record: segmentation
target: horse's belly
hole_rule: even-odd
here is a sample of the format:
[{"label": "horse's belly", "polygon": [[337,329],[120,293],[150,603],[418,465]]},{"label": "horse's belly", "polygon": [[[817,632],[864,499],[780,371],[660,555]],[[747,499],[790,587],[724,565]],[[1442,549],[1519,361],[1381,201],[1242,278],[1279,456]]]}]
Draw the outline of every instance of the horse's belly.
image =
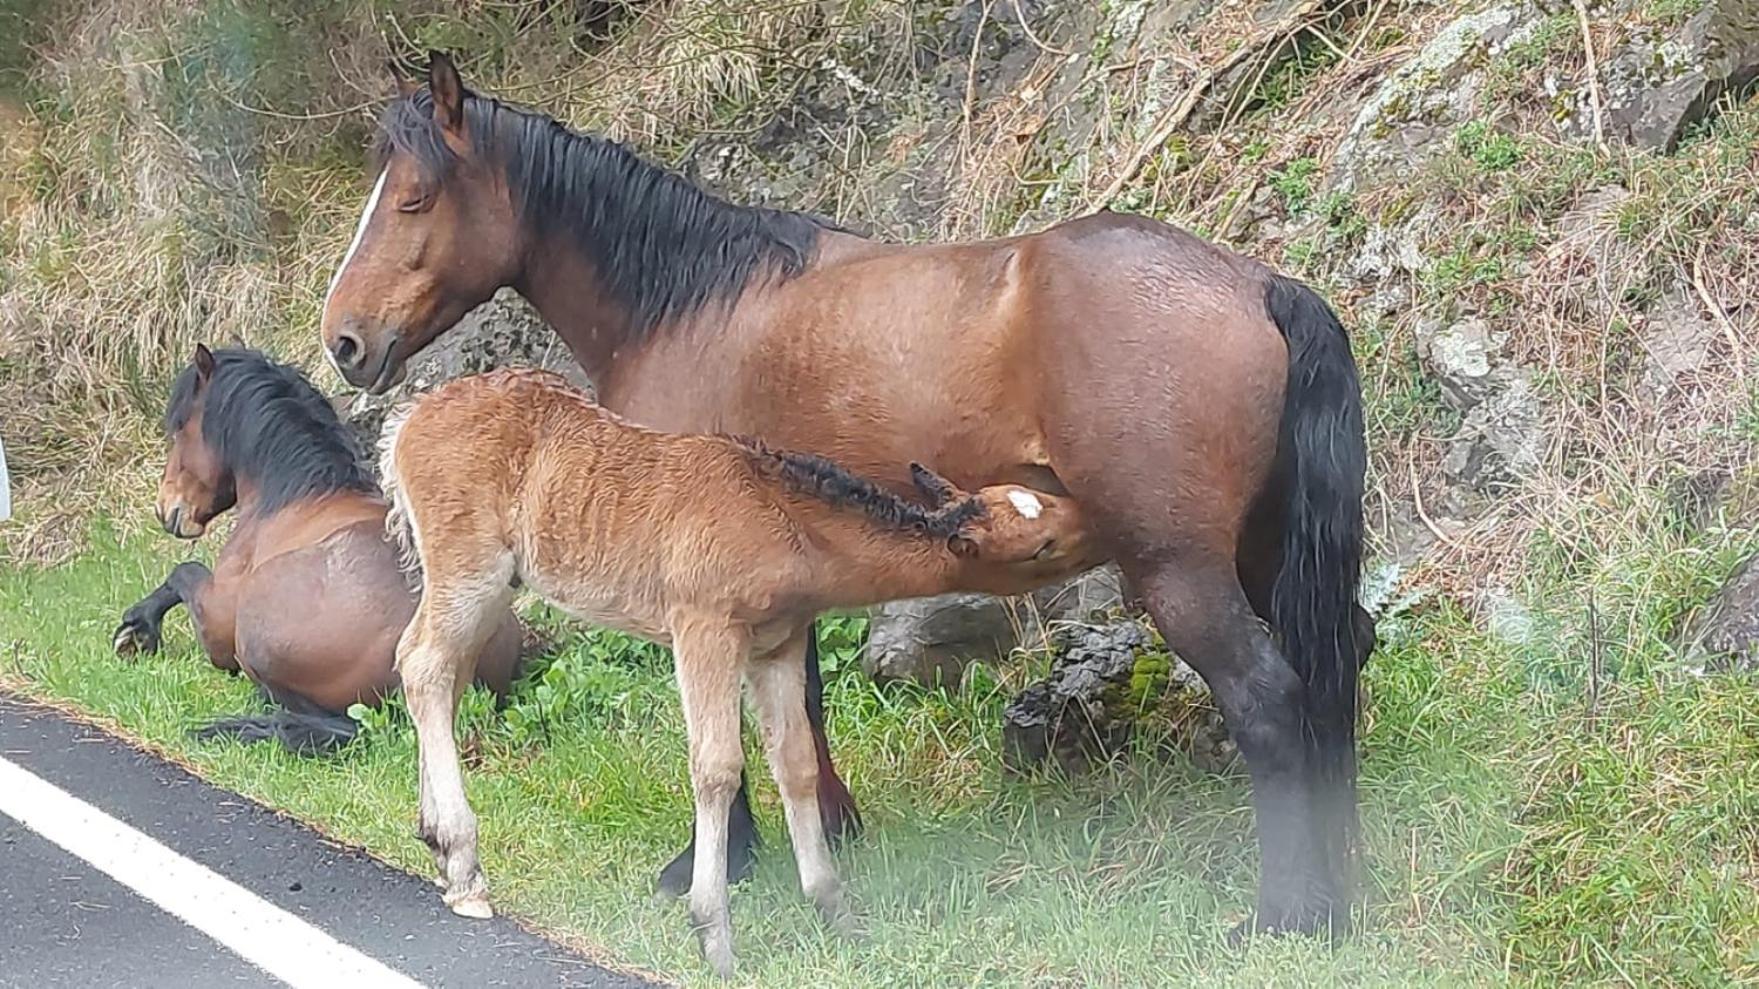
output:
[{"label": "horse's belly", "polygon": [[670,645],[670,635],[660,609],[636,596],[557,579],[532,579],[529,575],[525,581],[533,591],[577,620],[589,625],[608,628],[665,645]]}]

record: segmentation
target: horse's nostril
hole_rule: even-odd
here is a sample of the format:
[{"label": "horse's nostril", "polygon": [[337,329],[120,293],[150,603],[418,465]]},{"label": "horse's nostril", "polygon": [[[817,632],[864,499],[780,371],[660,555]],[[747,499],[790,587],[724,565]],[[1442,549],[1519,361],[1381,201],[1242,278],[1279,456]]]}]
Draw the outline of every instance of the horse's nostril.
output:
[{"label": "horse's nostril", "polygon": [[362,358],[363,348],[359,339],[350,333],[344,332],[339,334],[332,347],[332,357],[339,368],[350,368],[356,365]]}]

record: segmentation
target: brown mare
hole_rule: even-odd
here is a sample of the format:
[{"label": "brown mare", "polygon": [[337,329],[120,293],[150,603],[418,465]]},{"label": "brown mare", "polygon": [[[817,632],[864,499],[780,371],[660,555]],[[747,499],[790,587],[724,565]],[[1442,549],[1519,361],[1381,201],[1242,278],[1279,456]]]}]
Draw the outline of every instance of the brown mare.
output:
[{"label": "brown mare", "polygon": [[1092,560],[1073,502],[1008,484],[966,496],[919,466],[913,472],[933,507],[927,511],[818,457],[772,452],[755,443],[720,436],[661,433],[624,422],[548,371],[504,370],[447,383],[387,425],[381,445],[381,475],[393,505],[391,525],[420,558],[422,600],[398,648],[398,665],[420,745],[421,834],[431,838],[448,905],[465,916],[491,916],[453,735],[457,701],[474,656],[521,585],[579,617],[672,647],[687,729],[697,828],[690,906],[705,957],[720,976],[732,975],[733,958],[726,872],[727,819],[742,776],[739,681],[748,681],[787,818],[803,889],[835,927],[848,921],[816,804],[818,769],[804,704],[804,653],[813,617],[823,611],[968,587],[1015,594]]},{"label": "brown mare", "polygon": [[[399,685],[393,667],[395,644],[414,609],[415,600],[384,531],[386,506],[351,434],[329,403],[297,370],[251,350],[197,347],[193,362],[176,378],[164,421],[171,446],[157,498],[156,514],[168,533],[190,541],[201,536],[215,517],[237,506],[238,522],[211,569],[195,561],[178,564],[161,586],[126,612],[114,636],[115,650],[124,655],[158,650],[164,616],[179,603],[187,605],[197,637],[213,666],[248,676],[281,710],[267,716],[223,720],[202,730],[204,735],[229,734],[251,741],[271,737],[298,751],[329,750],[353,738],[355,724],[345,711],[355,702],[373,705]],[[503,611],[477,665],[480,682],[504,695],[519,659],[520,632],[511,612]]]},{"label": "brown mare", "polygon": [[[1344,329],[1318,295],[1262,265],[1149,218],[1101,212],[1024,237],[924,246],[874,243],[802,214],[730,205],[610,142],[571,131],[553,119],[468,92],[448,58],[433,57],[425,86],[406,91],[385,110],[381,131],[382,170],[324,304],[322,342],[347,381],[380,392],[401,381],[408,360],[501,286],[514,286],[556,327],[610,409],[655,429],[746,434],[831,458],[902,493],[911,489],[903,464],[931,463],[966,490],[1007,482],[1074,497],[1105,554],[1117,560],[1170,645],[1208,681],[1251,772],[1262,862],[1256,914],[1244,930],[1334,930],[1347,922],[1356,812],[1354,740],[1358,670],[1372,644],[1372,624],[1357,605],[1366,453],[1357,374]],[[854,813],[823,741],[816,665],[808,652],[808,699],[821,759],[821,808],[833,833]],[[689,849],[666,873],[674,890],[689,873]]]}]

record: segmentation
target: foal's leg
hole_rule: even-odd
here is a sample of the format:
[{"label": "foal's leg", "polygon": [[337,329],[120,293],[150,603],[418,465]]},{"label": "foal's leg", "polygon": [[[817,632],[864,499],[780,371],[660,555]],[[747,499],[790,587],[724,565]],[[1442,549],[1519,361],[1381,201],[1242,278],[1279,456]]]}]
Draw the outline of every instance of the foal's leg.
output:
[{"label": "foal's leg", "polygon": [[1247,601],[1231,563],[1170,558],[1154,566],[1127,567],[1167,644],[1205,678],[1249,769],[1261,857],[1261,876],[1256,914],[1236,934],[1251,930],[1316,932],[1341,927],[1347,919],[1332,870],[1319,845],[1319,830],[1325,826],[1316,813],[1303,741],[1305,688],[1296,672],[1277,649]]},{"label": "foal's leg", "polygon": [[463,587],[428,580],[421,603],[398,644],[397,666],[418,741],[420,793],[419,832],[435,857],[446,904],[459,916],[486,918],[493,916],[478,856],[477,820],[468,803],[454,735],[457,703],[473,676],[476,655],[493,631],[491,619],[503,609],[509,596],[506,568]]},{"label": "foal's leg", "polygon": [[[823,689],[815,624],[805,631],[807,646],[804,658],[806,710],[818,764],[819,777],[817,800],[823,828],[832,842],[859,835],[863,822],[853,798],[834,767],[825,730],[822,695]],[[746,778],[743,774],[729,814],[728,882],[739,882],[750,874],[759,840],[749,803]],[[657,885],[661,894],[680,897],[688,890],[694,867],[695,843],[694,839],[662,871]]]},{"label": "foal's leg", "polygon": [[769,762],[781,797],[803,889],[828,922],[839,929],[847,929],[849,920],[819,813],[822,782],[819,776],[819,761],[813,750],[806,707],[802,702],[805,667],[795,659],[806,645],[802,638],[797,638],[752,664],[747,670],[766,745]]},{"label": "foal's leg", "polygon": [[731,803],[742,780],[743,752],[740,737],[739,681],[749,653],[749,631],[718,616],[689,616],[673,621],[675,665],[689,741],[690,766],[695,798],[695,860],[688,904],[705,959],[720,977],[731,977],[734,961],[726,869],[728,833],[726,824]]}]

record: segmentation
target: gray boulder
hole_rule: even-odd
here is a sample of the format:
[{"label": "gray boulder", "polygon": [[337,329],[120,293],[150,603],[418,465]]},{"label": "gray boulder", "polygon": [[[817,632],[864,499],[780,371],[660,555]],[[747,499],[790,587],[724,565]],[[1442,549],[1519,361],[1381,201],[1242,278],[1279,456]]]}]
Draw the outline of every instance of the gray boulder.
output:
[{"label": "gray boulder", "polygon": [[925,684],[958,684],[971,661],[995,663],[1005,659],[1016,647],[1041,648],[1048,643],[1047,624],[1058,621],[1082,621],[1122,606],[1121,577],[1116,568],[1108,565],[1022,598],[1000,598],[979,594],[955,593],[879,605],[870,612],[869,638],[863,654],[864,671],[875,680],[912,680]]}]

